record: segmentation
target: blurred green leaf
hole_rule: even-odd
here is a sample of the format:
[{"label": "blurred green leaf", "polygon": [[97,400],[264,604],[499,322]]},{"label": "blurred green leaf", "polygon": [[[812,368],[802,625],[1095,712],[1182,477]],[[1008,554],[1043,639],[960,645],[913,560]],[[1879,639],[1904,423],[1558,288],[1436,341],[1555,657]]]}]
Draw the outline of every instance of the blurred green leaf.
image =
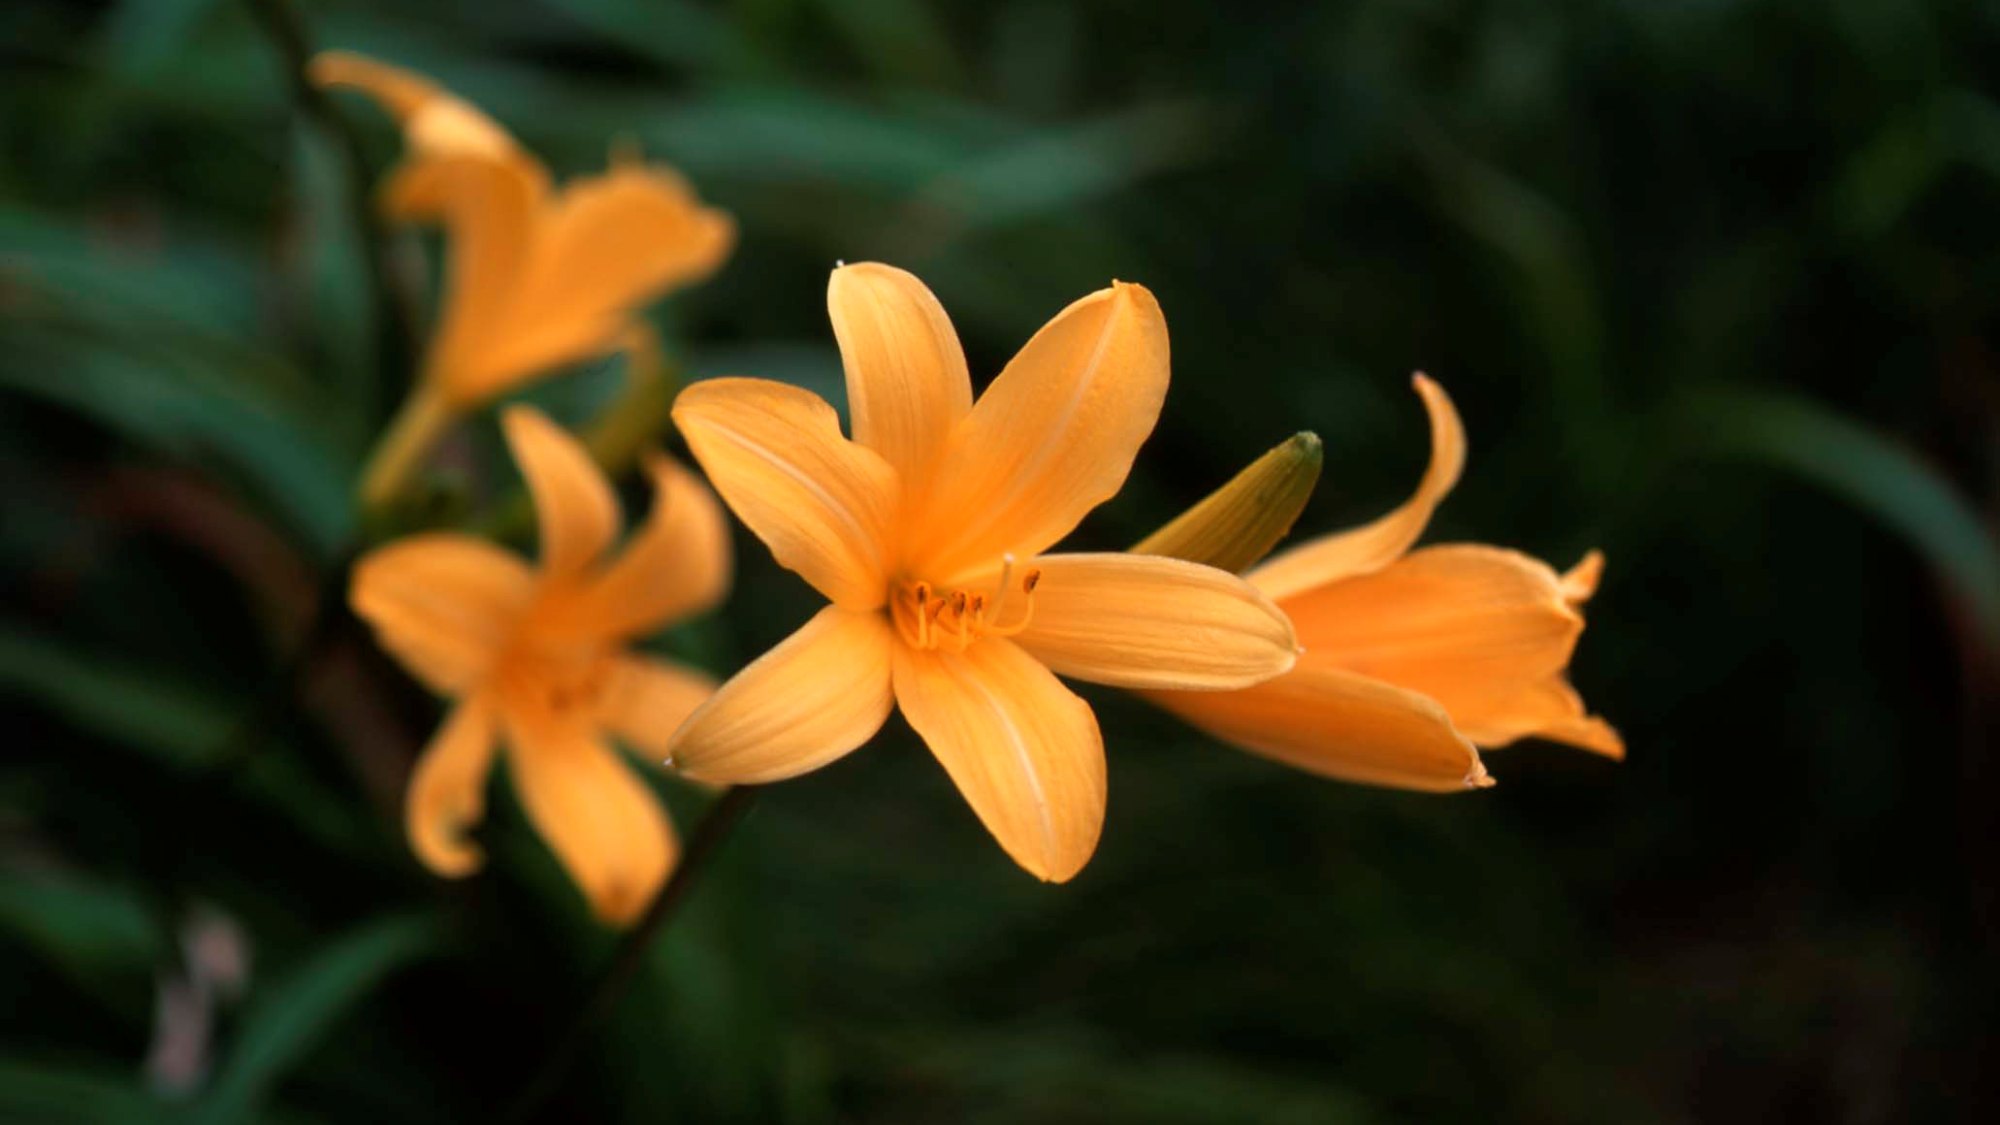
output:
[{"label": "blurred green leaf", "polygon": [[0,1117],[10,1121],[45,1123],[49,1125],[152,1125],[177,1119],[177,1109],[141,1089],[129,1065],[119,1069],[19,1058],[0,1059]]},{"label": "blurred green leaf", "polygon": [[97,654],[87,654],[63,643],[14,630],[0,630],[0,685],[45,704],[80,729],[165,756],[179,766],[210,765],[227,744],[236,716],[220,701],[164,678],[155,670],[126,667]]},{"label": "blurred green leaf", "polygon": [[2000,543],[1967,501],[1933,468],[1887,438],[1814,402],[1779,392],[1742,389],[1714,389],[1688,396],[1687,419],[1700,446],[1758,460],[1792,471],[1848,501],[1900,534],[1931,564],[1966,603],[1990,643],[2000,647]]},{"label": "blurred green leaf", "polygon": [[437,936],[427,920],[408,916],[379,920],[329,943],[296,969],[256,991],[234,1037],[234,1044],[193,1118],[205,1125],[257,1120],[274,1089],[330,1034],[335,1025],[392,973],[433,949]]},{"label": "blurred green leaf", "polygon": [[1139,182],[1147,176],[1216,156],[1223,128],[1217,113],[1203,103],[1185,100],[1142,104],[1057,128],[1040,130],[967,160],[923,185],[908,206],[914,217],[957,237],[1030,218],[1075,209]]},{"label": "blurred green leaf", "polygon": [[84,991],[116,1010],[129,1010],[134,995],[149,1001],[153,975],[165,952],[161,933],[139,898],[131,890],[74,873],[52,871],[40,873],[14,872],[0,882],[0,927],[11,932]]}]

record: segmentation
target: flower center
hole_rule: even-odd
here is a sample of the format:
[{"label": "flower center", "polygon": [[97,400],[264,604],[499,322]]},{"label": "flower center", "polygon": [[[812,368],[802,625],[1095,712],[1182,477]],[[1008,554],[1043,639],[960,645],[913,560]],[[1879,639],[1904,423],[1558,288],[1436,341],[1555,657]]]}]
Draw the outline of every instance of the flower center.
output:
[{"label": "flower center", "polygon": [[1026,628],[1033,614],[1032,596],[1042,572],[1029,567],[1018,583],[1014,581],[1015,559],[1011,554],[1005,556],[999,576],[991,590],[974,592],[963,589],[935,587],[926,580],[899,580],[890,599],[891,615],[903,640],[915,648],[961,652],[982,636],[1013,636]]},{"label": "flower center", "polygon": [[494,676],[504,691],[523,701],[531,701],[557,716],[593,711],[609,680],[612,665],[602,644],[559,641],[540,634],[531,626],[519,633],[500,658]]}]

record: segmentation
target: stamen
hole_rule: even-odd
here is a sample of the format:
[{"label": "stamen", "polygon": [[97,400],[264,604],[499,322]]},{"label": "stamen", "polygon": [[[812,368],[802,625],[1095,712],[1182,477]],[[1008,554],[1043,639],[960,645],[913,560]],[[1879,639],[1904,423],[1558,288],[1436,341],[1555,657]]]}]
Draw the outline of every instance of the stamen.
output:
[{"label": "stamen", "polygon": [[[920,649],[942,649],[960,653],[983,636],[1013,636],[1025,629],[1033,615],[1032,596],[1041,578],[1040,570],[1030,570],[1020,579],[1018,596],[1015,591],[1014,573],[1019,562],[1010,554],[1003,556],[1001,571],[990,591],[972,592],[961,589],[939,590],[923,580],[901,588],[892,605],[892,615],[905,640]],[[1015,600],[1025,600],[1019,619],[1011,622],[1004,620]]]}]

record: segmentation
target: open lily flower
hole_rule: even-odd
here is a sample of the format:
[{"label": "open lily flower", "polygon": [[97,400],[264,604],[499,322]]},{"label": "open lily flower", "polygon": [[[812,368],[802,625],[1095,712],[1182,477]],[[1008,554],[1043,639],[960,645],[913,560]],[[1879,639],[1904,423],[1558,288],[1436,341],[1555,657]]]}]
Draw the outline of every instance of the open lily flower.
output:
[{"label": "open lily flower", "polygon": [[601,560],[620,529],[617,502],[607,482],[577,443],[531,408],[515,407],[502,417],[505,436],[529,486],[539,516],[542,554],[539,570],[481,539],[454,533],[421,534],[377,549],[357,564],[350,601],[389,652],[431,689],[457,702],[415,769],[407,801],[407,832],[417,857],[440,876],[463,876],[479,867],[483,855],[462,834],[482,817],[486,774],[503,743],[515,787],[530,818],[600,917],[615,924],[631,920],[657,889],[674,862],[677,844],[662,807],[606,740],[612,736],[654,759],[666,753],[666,736],[713,691],[713,681],[696,670],[625,650],[629,641],[714,605],[727,590],[730,567],[727,527],[719,503],[691,473],[663,456],[649,464],[657,495],[650,516],[615,560]]},{"label": "open lily flower", "polygon": [[409,153],[384,183],[380,203],[392,219],[443,223],[447,234],[446,296],[418,384],[398,426],[410,436],[389,446],[397,455],[379,460],[363,485],[364,500],[380,501],[447,419],[560,367],[623,347],[639,323],[634,310],[664,293],[707,276],[723,262],[734,243],[734,224],[728,214],[702,206],[689,184],[672,169],[619,158],[607,172],[554,188],[547,170],[479,110],[413,73],[343,51],[317,55],[309,73],[322,86],[356,88],[372,97],[403,126]]},{"label": "open lily flower", "polygon": [[1460,420],[1441,387],[1420,374],[1414,382],[1430,413],[1433,457],[1414,497],[1371,524],[1302,544],[1249,571],[1246,578],[1290,615],[1304,649],[1293,671],[1266,683],[1231,693],[1150,692],[1150,699],[1224,740],[1309,771],[1347,780],[1426,791],[1452,791],[1491,784],[1476,747],[1500,747],[1530,735],[1564,742],[1613,758],[1623,758],[1623,740],[1605,721],[1590,715],[1564,675],[1584,623],[1579,609],[1594,591],[1604,563],[1594,550],[1566,575],[1518,552],[1482,545],[1446,545],[1410,550],[1462,470],[1466,443]]},{"label": "open lily flower", "polygon": [[829,308],[844,364],[855,438],[844,438],[834,408],[807,390],[740,377],[697,383],[681,393],[673,417],[722,497],[784,564],[819,589],[833,604],[721,688],[671,739],[672,760],[688,776],[726,783],[773,782],[825,765],[869,740],[898,704],[990,831],[1021,866],[1047,881],[1070,879],[1094,852],[1107,793],[1102,741],[1093,712],[1055,674],[1128,687],[1216,690],[1245,687],[1285,671],[1294,661],[1293,631],[1281,612],[1242,579],[1206,565],[1126,554],[1044,554],[1094,507],[1117,493],[1161,408],[1168,380],[1168,335],[1157,303],[1144,287],[1119,283],[1071,304],[1028,342],[975,404],[961,347],[943,308],[915,276],[877,263],[837,268],[829,284]]}]

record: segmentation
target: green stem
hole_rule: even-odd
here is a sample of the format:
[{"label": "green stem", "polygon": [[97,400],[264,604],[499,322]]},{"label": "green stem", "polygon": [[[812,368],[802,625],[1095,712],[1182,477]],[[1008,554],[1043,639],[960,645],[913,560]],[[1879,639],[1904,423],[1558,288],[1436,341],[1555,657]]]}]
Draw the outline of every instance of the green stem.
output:
[{"label": "green stem", "polygon": [[457,415],[457,411],[428,380],[420,380],[383,433],[363,470],[357,492],[357,501],[364,515],[378,513],[388,508],[403,492],[411,478]]},{"label": "green stem", "polygon": [[369,285],[369,295],[377,328],[378,376],[386,385],[409,371],[416,331],[411,303],[399,299],[399,283],[384,247],[389,233],[372,206],[373,190],[360,137],[322,89],[312,83],[307,74],[314,50],[302,19],[290,0],[246,0],[248,7],[282,57],[294,100],[308,117],[317,123],[338,149],[348,177],[346,194]]},{"label": "green stem", "polygon": [[643,965],[656,940],[673,918],[721,843],[747,812],[758,787],[738,786],[725,791],[708,809],[688,840],[678,867],[618,946],[588,998],[501,1120],[508,1125],[530,1121],[558,1091],[594,1027],[610,1015]]}]

